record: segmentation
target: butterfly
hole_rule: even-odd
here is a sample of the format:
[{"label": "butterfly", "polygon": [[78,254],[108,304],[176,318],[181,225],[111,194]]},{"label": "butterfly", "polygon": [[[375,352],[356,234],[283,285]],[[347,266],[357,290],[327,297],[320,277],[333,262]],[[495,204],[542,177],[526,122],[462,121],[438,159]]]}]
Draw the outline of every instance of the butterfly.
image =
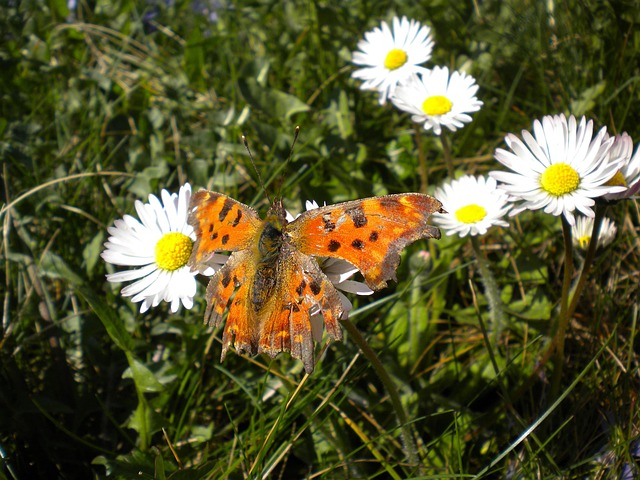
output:
[{"label": "butterfly", "polygon": [[399,252],[407,245],[421,238],[440,238],[440,231],[426,222],[433,212],[444,213],[441,202],[430,196],[416,193],[396,194],[345,202],[308,210],[289,223],[281,198],[274,201],[263,221],[254,209],[220,193],[202,190],[193,195],[190,202],[188,222],[195,230],[196,240],[188,263],[194,271],[219,251],[231,252],[229,259],[211,278],[206,291],[207,306],[203,320],[211,326],[219,326],[227,314],[223,332],[221,362],[232,344],[238,353],[247,352],[252,355],[263,352],[273,358],[282,350],[302,361],[307,374],[314,370],[314,348],[309,311],[320,309],[329,338],[337,341],[343,339],[339,322],[345,312],[336,288],[322,271],[315,257],[333,257],[348,261],[361,271],[368,286],[375,291],[385,287],[388,280],[396,280],[395,271],[400,262]]}]

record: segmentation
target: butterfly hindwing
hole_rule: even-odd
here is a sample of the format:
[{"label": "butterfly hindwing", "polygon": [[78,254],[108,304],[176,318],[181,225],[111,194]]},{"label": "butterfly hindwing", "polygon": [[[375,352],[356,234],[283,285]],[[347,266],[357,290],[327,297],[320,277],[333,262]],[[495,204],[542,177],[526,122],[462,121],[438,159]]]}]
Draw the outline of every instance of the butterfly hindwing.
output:
[{"label": "butterfly hindwing", "polygon": [[280,270],[273,300],[266,315],[260,339],[259,352],[274,357],[281,351],[289,351],[293,358],[302,359],[306,372],[311,373],[314,367],[314,344],[310,319],[312,310],[322,314],[327,332],[333,340],[342,340],[342,333],[338,322],[344,310],[336,289],[324,274],[314,259],[295,250],[289,245],[284,245],[281,254]]},{"label": "butterfly hindwing", "polygon": [[440,238],[440,233],[438,229],[427,224],[427,220],[431,214],[442,210],[442,204],[436,199],[425,194],[409,193],[369,198],[326,206],[306,211],[286,227],[293,245],[303,253],[309,255],[341,258],[350,262],[361,271],[368,285],[375,290],[383,288],[388,280],[395,280],[395,271],[400,261],[399,253],[407,245],[421,238]]},{"label": "butterfly hindwing", "polygon": [[255,275],[255,262],[251,257],[248,250],[234,252],[226,263],[210,280],[206,293],[207,307],[205,314],[205,321],[211,326],[219,326],[226,312],[226,320],[223,332],[221,361],[225,358],[227,351],[233,343],[238,352],[245,351],[253,355],[257,353],[258,341],[260,336],[259,323],[249,301],[251,283]]}]

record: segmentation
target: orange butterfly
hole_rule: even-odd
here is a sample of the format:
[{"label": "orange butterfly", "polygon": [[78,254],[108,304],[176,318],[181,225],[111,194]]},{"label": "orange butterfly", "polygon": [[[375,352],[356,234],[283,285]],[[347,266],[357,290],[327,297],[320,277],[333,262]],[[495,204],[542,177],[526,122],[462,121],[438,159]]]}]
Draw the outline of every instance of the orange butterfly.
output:
[{"label": "orange butterfly", "polygon": [[205,322],[212,326],[218,326],[228,310],[222,341],[221,362],[232,343],[238,352],[265,353],[273,358],[281,351],[291,352],[292,357],[302,360],[307,374],[314,370],[314,346],[311,330],[310,309],[319,307],[328,335],[334,340],[342,340],[342,332],[338,322],[345,312],[336,289],[322,271],[313,256],[334,257],[348,261],[361,271],[368,286],[375,290],[383,288],[389,280],[395,280],[395,271],[400,261],[399,252],[408,244],[422,238],[440,238],[439,230],[425,222],[433,212],[444,212],[439,201],[427,195],[415,193],[382,196],[336,204],[306,211],[293,221],[288,223],[282,200],[275,200],[263,221],[254,209],[219,193],[202,190],[191,196],[188,223],[194,227],[196,240],[189,263],[193,271],[219,251],[233,252],[227,262],[211,279],[207,288]]}]

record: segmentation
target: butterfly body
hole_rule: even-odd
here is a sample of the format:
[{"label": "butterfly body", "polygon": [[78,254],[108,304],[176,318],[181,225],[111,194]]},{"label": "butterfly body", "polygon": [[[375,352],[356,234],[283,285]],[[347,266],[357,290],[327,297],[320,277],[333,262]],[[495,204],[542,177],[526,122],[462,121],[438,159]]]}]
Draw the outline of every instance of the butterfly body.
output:
[{"label": "butterfly body", "polygon": [[252,301],[255,312],[259,313],[267,300],[273,296],[273,292],[279,272],[278,271],[279,266],[278,261],[282,254],[282,247],[286,237],[283,237],[283,229],[287,222],[285,212],[281,202],[276,202],[265,219],[263,230],[259,233],[258,245],[256,274],[252,287]]},{"label": "butterfly body", "polygon": [[238,352],[265,353],[272,357],[283,351],[289,351],[294,358],[302,359],[306,372],[313,372],[313,343],[310,320],[311,313],[317,311],[322,314],[328,335],[335,340],[343,338],[339,322],[345,310],[335,287],[323,272],[314,257],[336,257],[350,262],[363,273],[366,283],[373,289],[381,289],[388,280],[395,280],[395,270],[400,260],[399,252],[408,244],[420,238],[430,237],[439,238],[439,230],[425,223],[430,214],[441,209],[441,204],[435,198],[419,194],[399,194],[341,203],[307,211],[289,223],[281,200],[276,200],[263,221],[253,209],[222,194],[203,190],[193,195],[190,206],[189,223],[194,227],[197,237],[189,263],[194,270],[218,251],[232,251],[227,262],[211,279],[207,288],[205,322],[217,327],[226,318],[222,341],[222,360],[233,343]]}]

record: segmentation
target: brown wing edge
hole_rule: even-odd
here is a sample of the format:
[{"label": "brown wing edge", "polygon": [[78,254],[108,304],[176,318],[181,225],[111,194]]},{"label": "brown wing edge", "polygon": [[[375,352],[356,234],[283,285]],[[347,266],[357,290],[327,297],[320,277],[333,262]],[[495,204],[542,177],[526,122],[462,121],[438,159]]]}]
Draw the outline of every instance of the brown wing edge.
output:
[{"label": "brown wing edge", "polygon": [[428,225],[410,235],[402,236],[390,243],[388,251],[382,261],[379,275],[374,276],[363,273],[364,279],[368,286],[374,290],[379,290],[387,286],[388,281],[397,281],[396,271],[401,262],[400,252],[407,246],[423,238],[432,238],[437,240],[441,238],[441,231],[436,227]]},{"label": "brown wing edge", "polygon": [[[390,243],[388,251],[382,261],[380,270],[380,274],[374,277],[363,274],[365,280],[369,287],[375,290],[381,289],[387,286],[387,281],[397,281],[396,271],[401,262],[400,252],[407,246],[423,238],[432,238],[438,240],[442,237],[439,228],[425,223],[418,228],[409,230],[395,240]],[[424,194],[399,194],[380,197],[382,202],[391,197],[400,197],[416,199],[420,201],[420,206],[414,210],[425,211],[429,212],[424,221],[434,213],[446,213],[441,202],[434,197]],[[407,208],[406,203],[403,207]]]}]

